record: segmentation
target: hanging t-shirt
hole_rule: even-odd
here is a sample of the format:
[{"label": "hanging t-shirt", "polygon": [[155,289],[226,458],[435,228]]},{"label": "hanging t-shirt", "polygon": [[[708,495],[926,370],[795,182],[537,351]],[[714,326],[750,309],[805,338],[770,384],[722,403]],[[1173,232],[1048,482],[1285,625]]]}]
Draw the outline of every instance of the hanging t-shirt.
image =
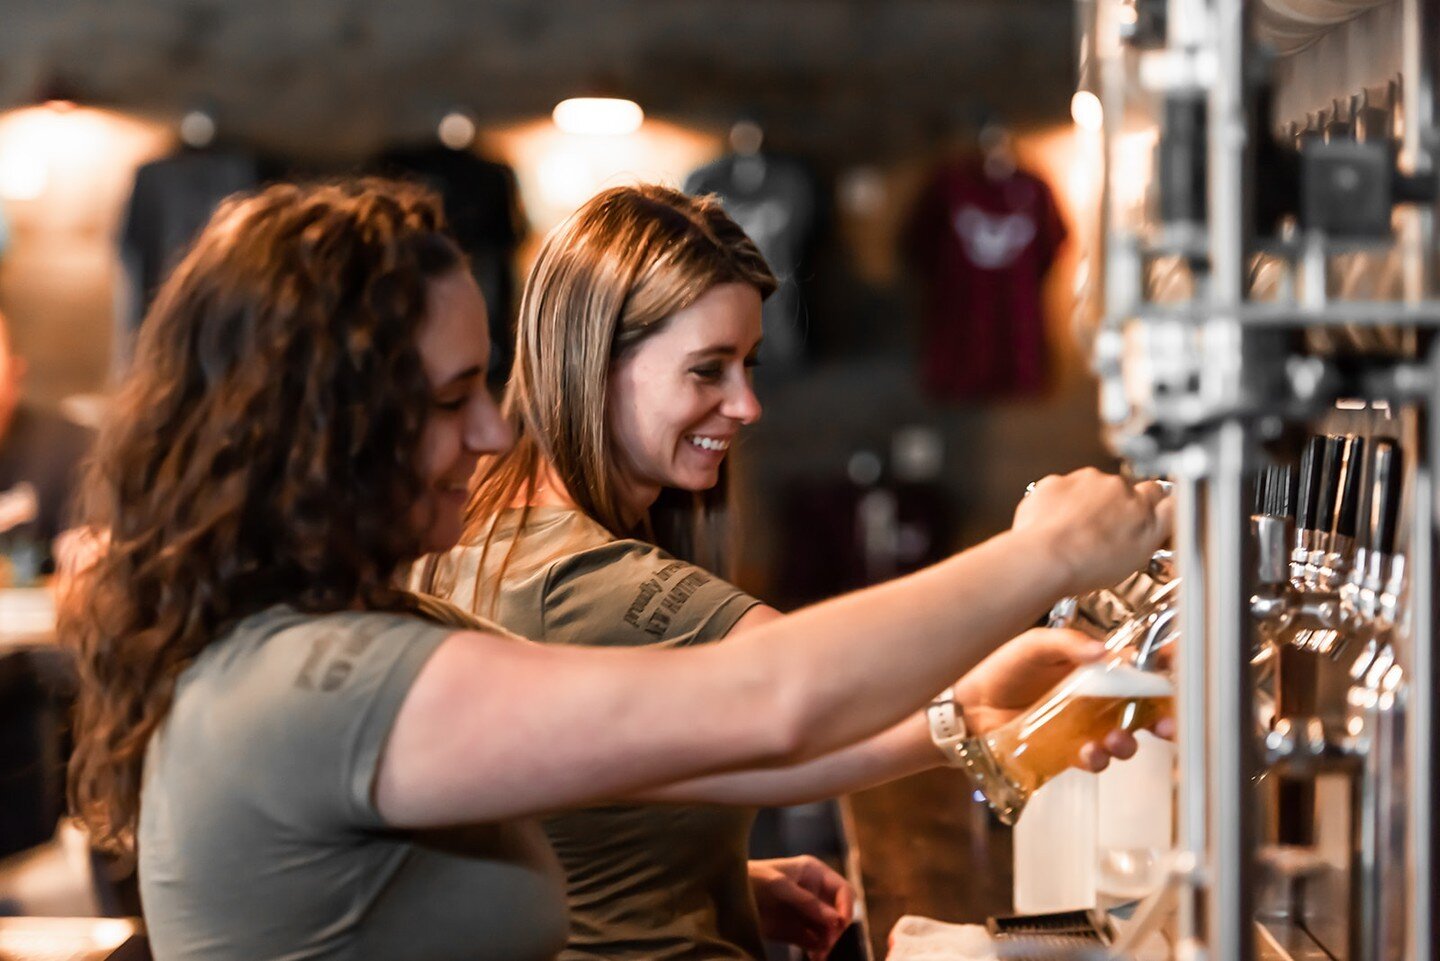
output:
[{"label": "hanging t-shirt", "polygon": [[376,160],[376,169],[387,175],[417,178],[441,195],[448,227],[467,255],[473,273],[486,303],[491,341],[490,378],[499,380],[507,376],[513,359],[514,252],[525,232],[520,216],[514,172],[504,164],[484,159],[467,150],[456,150],[437,144],[390,149]]},{"label": "hanging t-shirt", "polygon": [[719,196],[726,211],[756,244],[780,284],[763,306],[764,341],[761,348],[762,372],[793,368],[807,357],[807,318],[800,281],[818,226],[820,192],[815,178],[806,165],[792,158],[767,154],[748,156],[728,155],[689,174],[683,188],[690,195],[714,194]]},{"label": "hanging t-shirt", "polygon": [[[600,646],[684,646],[722,639],[758,601],[719,578],[641,541],[617,538],[580,511],[547,506],[530,510],[523,536],[515,540],[521,511],[509,510],[498,519],[489,546],[463,545],[418,564],[410,586],[497,620],[505,628],[539,642]],[[677,961],[690,958],[749,959],[765,957],[749,882],[746,843],[755,812],[749,808],[715,805],[612,804],[559,814],[542,823],[566,871],[571,925],[569,943],[561,961]]]},{"label": "hanging t-shirt", "polygon": [[1066,234],[1051,192],[1042,180],[1020,169],[998,180],[988,177],[979,161],[962,161],[939,168],[923,192],[911,216],[906,238],[909,255],[925,283],[921,377],[926,390],[940,400],[976,400],[1037,394],[1045,388],[1048,372],[1043,305],[1043,278]]},{"label": "hanging t-shirt", "polygon": [[120,237],[121,257],[129,288],[121,300],[117,318],[114,371],[118,375],[127,366],[134,335],[158,287],[223,199],[234,193],[255,188],[262,180],[260,164],[254,156],[238,151],[185,148],[176,154],[144,164],[137,170]]},{"label": "hanging t-shirt", "polygon": [[877,485],[861,486],[847,480],[806,479],[787,481],[782,492],[783,507],[777,527],[784,564],[777,578],[777,596],[786,607],[812,603],[921,569],[944,558],[952,535],[948,495],[932,482],[899,482],[887,479]]}]

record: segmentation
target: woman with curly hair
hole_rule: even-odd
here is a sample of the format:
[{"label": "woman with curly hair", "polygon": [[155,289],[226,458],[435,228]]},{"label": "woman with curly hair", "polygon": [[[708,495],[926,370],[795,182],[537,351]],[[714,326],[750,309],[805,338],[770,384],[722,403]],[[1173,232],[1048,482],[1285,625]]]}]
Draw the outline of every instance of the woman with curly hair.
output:
[{"label": "woman with curly hair", "polygon": [[[461,545],[418,566],[412,583],[537,641],[622,647],[685,647],[742,637],[782,615],[711,573],[725,571],[725,455],[739,433],[762,413],[749,378],[761,337],[761,302],[777,285],[760,252],[714,198],[693,198],[653,184],[613,188],[593,197],[546,239],[526,286],[518,329],[516,366],[506,400],[518,437],[512,449],[482,461]],[[650,804],[612,804],[550,816],[542,822],[566,869],[572,925],[566,959],[763,958],[762,938],[798,944],[815,957],[825,957],[850,918],[852,896],[846,880],[814,857],[746,861],[747,841],[757,805],[795,804],[853,791],[944,763],[921,712],[888,731],[804,764],[718,775],[646,791]],[[954,686],[960,707],[974,734],[1009,718],[1096,651],[1080,635],[1033,630],[1008,643]],[[1115,731],[1104,743],[1082,747],[1075,763],[1095,770],[1135,749],[1131,735]],[[683,605],[666,606],[677,586],[688,584]]]},{"label": "woman with curly hair", "polygon": [[87,479],[87,520],[106,546],[68,595],[60,630],[78,654],[82,686],[71,775],[72,802],[99,841],[137,848],[142,903],[155,959],[543,959],[565,944],[564,890],[555,858],[532,817],[558,808],[624,797],[714,772],[795,762],[868,736],[900,719],[1063,593],[1113,580],[1141,562],[1166,531],[1166,512],[1155,489],[1086,476],[1043,482],[1011,532],[919,575],[815,609],[726,644],[683,651],[607,650],[530,643],[437,605],[396,590],[392,578],[416,556],[454,543],[467,480],[479,456],[506,450],[511,436],[485,388],[486,328],[483,302],[428,192],[378,181],[310,187],[280,186],[224,203],[160,292],[143,329],[137,359]]}]

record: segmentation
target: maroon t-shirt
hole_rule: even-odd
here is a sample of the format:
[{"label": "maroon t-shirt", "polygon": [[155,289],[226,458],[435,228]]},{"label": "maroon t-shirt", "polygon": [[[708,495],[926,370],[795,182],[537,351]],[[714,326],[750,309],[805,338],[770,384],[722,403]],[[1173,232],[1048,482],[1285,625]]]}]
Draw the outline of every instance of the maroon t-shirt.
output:
[{"label": "maroon t-shirt", "polygon": [[926,284],[921,372],[925,389],[939,399],[956,400],[1031,395],[1044,389],[1048,368],[1042,302],[1042,280],[1066,234],[1049,187],[1022,169],[998,181],[987,177],[978,161],[961,161],[939,168],[920,198],[909,222],[907,247]]}]

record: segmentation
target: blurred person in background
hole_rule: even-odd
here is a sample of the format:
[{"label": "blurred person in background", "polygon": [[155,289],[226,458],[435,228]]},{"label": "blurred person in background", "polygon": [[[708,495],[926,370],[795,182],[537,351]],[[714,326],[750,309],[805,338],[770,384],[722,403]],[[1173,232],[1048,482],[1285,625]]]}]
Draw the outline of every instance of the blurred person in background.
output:
[{"label": "blurred person in background", "polygon": [[[513,378],[505,401],[518,441],[510,450],[482,461],[461,545],[418,564],[411,583],[539,642],[619,648],[699,646],[791,621],[726,581],[724,463],[738,433],[762,414],[750,380],[761,342],[762,302],[777,286],[759,250],[713,197],[692,198],[658,186],[612,188],[591,199],[546,239],[523,294]],[[867,787],[945,763],[922,712],[859,744],[796,766],[716,775],[645,791],[643,804],[609,805],[550,816],[543,825],[567,872],[571,927],[567,959],[763,958],[762,938],[799,945],[813,957],[824,957],[852,918],[853,894],[845,878],[814,857],[746,861],[747,841],[757,805],[799,804]],[[1076,633],[1040,630],[1015,638],[958,682],[955,696],[972,733],[982,732],[1016,714],[1099,649]],[[1074,763],[1094,771],[1136,750],[1132,736],[1119,731],[1082,749]]]},{"label": "blurred person in background", "polygon": [[1168,533],[1169,508],[1158,488],[1089,474],[1047,479],[1019,510],[1013,530],[920,574],[810,609],[727,642],[684,651],[614,650],[530,643],[446,605],[398,590],[395,575],[426,552],[453,547],[477,457],[506,451],[512,436],[484,385],[488,348],[484,302],[429,191],[378,181],[278,187],[225,202],[163,286],[142,328],[136,361],[102,433],[84,488],[84,521],[108,535],[94,564],[80,574],[62,612],[61,639],[76,652],[80,686],[71,802],[100,845],[137,848],[141,899],[155,959],[531,959],[553,958],[567,939],[563,878],[534,816],[562,808],[630,797],[718,772],[799,763],[896,724],[1063,595],[1114,581],[1143,562]]},{"label": "blurred person in background", "polygon": [[[0,313],[0,589],[35,587],[50,578],[63,551],[71,497],[79,467],[92,439],[89,431],[55,413],[27,402],[22,398],[26,364],[14,347],[6,318]],[[0,858],[50,839],[63,809],[59,763],[64,754],[63,709],[50,676],[66,676],[67,670],[48,659],[49,645],[37,647],[0,645],[0,812]],[[54,607],[45,592],[9,596],[0,625],[0,637],[8,641],[50,639],[54,625]]]},{"label": "blurred person in background", "polygon": [[21,396],[27,363],[16,351],[5,316],[0,313],[0,549],[7,561],[3,582],[11,586],[26,586],[55,570],[56,539],[69,527],[71,497],[81,462],[93,441],[91,432],[58,414],[26,402]]}]

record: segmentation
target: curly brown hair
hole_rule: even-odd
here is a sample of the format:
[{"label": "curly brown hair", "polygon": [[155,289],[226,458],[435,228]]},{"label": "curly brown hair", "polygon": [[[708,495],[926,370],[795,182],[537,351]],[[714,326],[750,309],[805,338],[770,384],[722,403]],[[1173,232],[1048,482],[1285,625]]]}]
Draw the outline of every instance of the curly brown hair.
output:
[{"label": "curly brown hair", "polygon": [[81,682],[70,776],[70,802],[100,845],[121,850],[134,842],[144,750],[169,709],[178,675],[235,620],[281,602],[307,612],[411,606],[391,583],[398,565],[420,553],[420,533],[394,518],[408,516],[424,489],[413,459],[425,421],[430,391],[415,339],[426,312],[426,281],[461,267],[463,256],[445,231],[438,197],[417,186],[365,179],[308,186],[281,184],[223,203],[158,294],[143,326],[132,374],[122,389],[87,472],[82,494],[82,519],[105,545],[97,562],[77,578],[62,604],[60,636],[77,654]]}]

